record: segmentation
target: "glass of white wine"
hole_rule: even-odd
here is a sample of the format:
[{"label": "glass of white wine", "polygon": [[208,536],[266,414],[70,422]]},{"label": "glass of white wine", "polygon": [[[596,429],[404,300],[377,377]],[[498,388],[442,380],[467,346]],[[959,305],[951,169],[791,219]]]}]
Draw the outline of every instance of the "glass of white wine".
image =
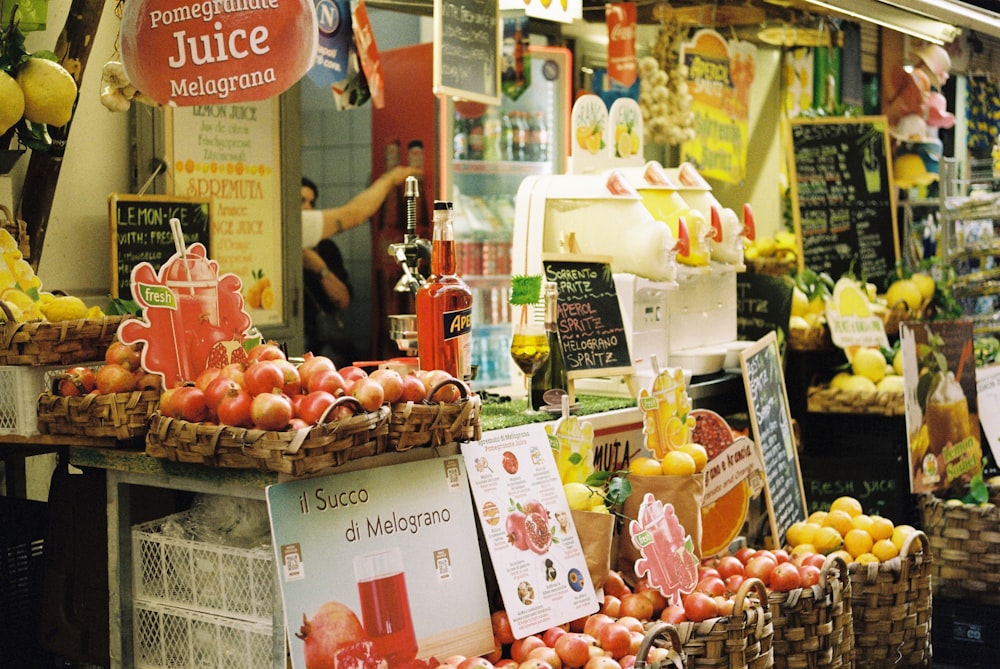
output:
[{"label": "glass of white wine", "polygon": [[543,367],[549,358],[550,352],[547,334],[542,324],[522,322],[515,325],[510,349],[511,357],[525,376],[526,388],[528,392],[526,412],[532,413],[530,394],[532,376]]}]

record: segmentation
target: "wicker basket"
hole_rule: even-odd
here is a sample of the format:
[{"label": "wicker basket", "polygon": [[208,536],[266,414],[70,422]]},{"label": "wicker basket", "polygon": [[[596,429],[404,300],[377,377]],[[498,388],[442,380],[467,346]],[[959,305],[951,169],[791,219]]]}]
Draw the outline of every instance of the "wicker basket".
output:
[{"label": "wicker basket", "polygon": [[818,668],[854,668],[854,637],[851,604],[851,585],[847,563],[839,556],[830,556],[822,568],[819,585],[799,588],[786,592],[770,592],[768,598],[774,634],[773,642],[774,665],[777,669]]},{"label": "wicker basket", "polygon": [[1000,605],[1000,508],[993,502],[982,505],[943,500],[931,494],[921,495],[920,504],[923,528],[927,533],[935,558],[932,570],[933,594],[956,599],[961,599],[992,605]]},{"label": "wicker basket", "polygon": [[[908,536],[899,556],[885,562],[864,564],[853,562],[848,566],[852,591],[852,611],[855,639],[857,669],[888,669],[894,667],[931,667],[931,574],[932,556],[927,535],[919,530]],[[921,544],[915,549],[915,541]]]},{"label": "wicker basket", "polygon": [[78,397],[64,397],[48,392],[40,394],[37,399],[38,429],[41,434],[51,434],[115,438],[123,441],[145,435],[149,420],[159,406],[160,390],[145,390],[130,392],[102,394],[88,394]]},{"label": "wicker basket", "polygon": [[903,393],[879,392],[856,392],[826,387],[809,387],[807,397],[807,410],[812,413],[828,413],[867,414],[889,416],[903,416],[905,411],[904,397]]},{"label": "wicker basket", "polygon": [[419,403],[409,402],[392,404],[388,437],[389,445],[397,451],[405,451],[415,447],[433,447],[448,443],[478,440],[481,436],[481,401],[478,395],[470,393],[467,386],[456,379],[451,379],[435,386],[427,395],[431,397],[444,386],[451,384],[459,387],[460,399],[456,402],[427,402]]},{"label": "wicker basket", "polygon": [[146,437],[146,453],[151,456],[179,462],[195,463],[224,468],[256,469],[298,476],[315,473],[342,465],[354,459],[381,454],[386,451],[390,408],[383,406],[374,412],[362,413],[346,419],[314,426],[307,430],[268,431],[185,421],[153,413]]},{"label": "wicker basket", "polygon": [[[766,589],[762,581],[755,578],[747,578],[734,596],[734,607],[731,615],[713,618],[700,622],[684,622],[674,625],[656,623],[649,628],[637,654],[636,667],[640,666],[638,658],[643,658],[653,644],[664,648],[668,640],[661,637],[672,627],[676,632],[676,639],[670,641],[671,646],[680,656],[683,667],[694,669],[710,668],[729,669],[769,669],[774,666],[772,642],[773,631]],[[754,601],[748,598],[751,589],[756,591],[758,599]]]},{"label": "wicker basket", "polygon": [[84,319],[58,322],[36,321],[18,323],[8,322],[0,323],[0,365],[70,365],[97,360],[103,360],[108,346],[114,341],[118,327],[123,320],[132,317],[119,315],[93,319]]},{"label": "wicker basket", "polygon": [[757,274],[761,274],[773,276],[782,276],[790,274],[796,267],[797,263],[795,259],[778,258],[770,257],[758,257],[751,259],[745,259],[745,263],[749,271]]},{"label": "wicker basket", "polygon": [[803,351],[828,350],[833,347],[832,339],[829,329],[824,324],[806,329],[802,328],[794,328],[789,330],[789,346],[792,350]]},{"label": "wicker basket", "polygon": [[27,230],[26,222],[20,219],[15,219],[7,206],[0,204],[0,213],[3,217],[0,221],[0,227],[8,231],[18,244],[18,249],[24,259],[30,258],[30,250],[29,237]]}]

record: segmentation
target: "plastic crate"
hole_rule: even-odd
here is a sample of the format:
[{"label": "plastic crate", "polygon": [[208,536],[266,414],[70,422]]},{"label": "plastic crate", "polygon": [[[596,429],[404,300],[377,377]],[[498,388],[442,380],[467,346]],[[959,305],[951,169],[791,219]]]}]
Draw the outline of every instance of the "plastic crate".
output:
[{"label": "plastic crate", "polygon": [[41,614],[44,574],[44,539],[47,528],[47,503],[10,497],[1,497],[0,502],[0,646],[15,653],[13,658],[5,654],[5,659],[14,663],[8,666],[28,666],[25,655],[35,651],[40,640]]},{"label": "plastic crate", "polygon": [[171,667],[190,669],[241,669],[273,666],[273,628],[271,624],[229,618],[142,600],[133,600],[134,664],[135,669]]},{"label": "plastic crate", "polygon": [[[66,371],[70,367],[65,365],[31,366],[12,365],[14,366],[0,366],[0,434],[12,434],[27,436],[38,434],[37,423],[37,399],[40,394],[50,389],[55,376]],[[95,369],[102,363],[81,363]]]},{"label": "plastic crate", "polygon": [[182,521],[191,512],[183,512],[134,526],[132,530],[132,558],[133,592],[135,598],[171,606],[195,609],[205,613],[271,624],[276,590],[275,565],[270,547],[246,549],[190,540],[164,534],[162,528],[170,520]]}]

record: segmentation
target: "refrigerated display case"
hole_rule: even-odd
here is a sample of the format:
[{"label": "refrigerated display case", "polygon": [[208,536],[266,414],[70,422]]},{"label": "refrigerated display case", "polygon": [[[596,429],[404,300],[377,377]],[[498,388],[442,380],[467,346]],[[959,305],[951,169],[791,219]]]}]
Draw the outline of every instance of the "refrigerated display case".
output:
[{"label": "refrigerated display case", "polygon": [[511,273],[511,252],[517,191],[522,181],[529,176],[565,173],[569,145],[569,112],[572,102],[571,53],[566,48],[534,46],[528,48],[531,72],[530,86],[515,100],[504,95],[500,105],[493,106],[442,98],[439,110],[439,152],[440,198],[453,200],[459,272],[473,290],[473,364],[477,366],[475,388],[510,384],[512,363],[509,353],[511,334],[511,308],[508,302]]}]

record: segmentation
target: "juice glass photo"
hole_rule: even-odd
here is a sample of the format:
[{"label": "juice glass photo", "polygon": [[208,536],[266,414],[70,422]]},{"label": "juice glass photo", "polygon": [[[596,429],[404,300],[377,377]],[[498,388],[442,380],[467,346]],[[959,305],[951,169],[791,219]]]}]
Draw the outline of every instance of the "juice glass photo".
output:
[{"label": "juice glass photo", "polygon": [[197,331],[200,325],[218,326],[220,321],[218,279],[217,274],[207,259],[195,254],[187,253],[183,257],[177,256],[168,262],[164,273],[165,285],[175,294],[177,308],[171,311],[170,319],[178,358],[178,368],[183,378],[192,379],[205,368],[205,359],[196,360],[192,345],[195,340],[191,333]]},{"label": "juice glass photo", "polygon": [[929,451],[937,455],[949,444],[957,444],[972,435],[968,403],[964,391],[950,371],[941,380],[928,398],[924,418],[927,428],[929,443]]},{"label": "juice glass photo", "polygon": [[401,554],[397,546],[385,550],[356,556],[353,561],[355,575],[358,586],[363,626],[379,654],[383,656],[390,667],[399,666],[415,658],[418,649],[413,626]]}]

